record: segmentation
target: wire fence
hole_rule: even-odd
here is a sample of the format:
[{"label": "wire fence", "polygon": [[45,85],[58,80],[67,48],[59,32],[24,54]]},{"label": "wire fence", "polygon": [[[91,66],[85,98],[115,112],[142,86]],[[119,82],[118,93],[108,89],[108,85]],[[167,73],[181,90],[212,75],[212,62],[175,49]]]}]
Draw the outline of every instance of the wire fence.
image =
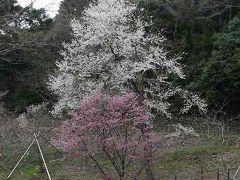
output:
[{"label": "wire fence", "polygon": [[[11,170],[34,138],[33,134],[36,133],[41,132],[41,137],[39,137],[39,141],[41,145],[43,152],[48,150],[49,146],[53,148],[55,153],[59,150],[54,148],[51,144],[51,140],[55,133],[55,128],[57,123],[45,122],[47,119],[40,120],[40,124],[37,125],[33,123],[32,126],[24,127],[20,127],[13,119],[5,117],[1,117],[0,122],[1,122],[0,129],[0,169],[3,169],[8,172]],[[240,175],[234,176],[237,170],[237,168],[228,169],[220,164],[210,169],[209,166],[202,166],[189,168],[176,172],[163,173],[162,169],[156,168],[156,175],[158,179],[165,180],[232,180],[240,180]],[[196,121],[193,120],[188,123],[185,122],[185,126],[193,127],[197,133],[201,134],[201,143],[205,143],[205,135],[206,137],[206,142],[208,142],[208,138],[212,136],[222,138],[222,131],[226,136],[228,135],[240,132],[240,126],[237,125],[233,126],[225,126],[223,132],[220,125],[216,123],[210,122],[205,121],[204,123],[200,120]],[[169,125],[166,123],[156,125],[160,128],[158,130],[166,135],[175,131],[174,125]],[[38,157],[39,155],[37,149],[37,147],[33,147],[29,153],[33,156]],[[238,141],[240,145],[240,140],[237,136],[234,140],[236,145]],[[183,123],[180,121],[176,121],[171,124]],[[47,160],[50,161],[54,161],[56,157]],[[20,170],[24,164],[24,163],[19,165]],[[37,163],[41,164],[41,159]],[[79,173],[78,171],[70,173]],[[193,139],[190,139],[192,144]],[[60,152],[58,157],[61,157]],[[180,143],[179,147],[183,145]],[[200,142],[196,142],[197,145]]]},{"label": "wire fence", "polygon": [[238,134],[240,131],[240,122],[237,121],[229,123],[222,121],[218,121],[208,118],[190,117],[186,117],[184,118],[180,118],[166,119],[164,118],[155,120],[154,125],[155,128],[156,126],[156,130],[165,132],[170,133],[174,131],[174,126],[172,126],[178,124],[183,124],[184,126],[191,127],[197,132],[202,133],[200,134],[217,135],[221,135],[223,132],[225,135],[232,134]]},{"label": "wire fence", "polygon": [[166,180],[240,180],[240,176],[239,167],[229,169],[225,170],[223,169],[219,170],[214,170],[210,171],[208,170],[204,170],[204,168],[200,167],[198,169],[190,170],[190,171],[188,170],[171,174],[172,175],[160,175],[160,171],[159,174],[157,177],[157,179]]}]

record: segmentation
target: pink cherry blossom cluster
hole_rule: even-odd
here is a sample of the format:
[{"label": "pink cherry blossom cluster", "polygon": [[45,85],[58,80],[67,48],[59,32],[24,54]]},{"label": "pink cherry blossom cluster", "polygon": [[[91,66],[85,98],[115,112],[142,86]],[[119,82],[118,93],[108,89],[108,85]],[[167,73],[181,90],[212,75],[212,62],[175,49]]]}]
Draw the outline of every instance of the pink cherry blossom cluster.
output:
[{"label": "pink cherry blossom cluster", "polygon": [[100,154],[105,156],[109,160],[119,176],[120,177],[125,177],[125,169],[137,160],[140,161],[149,161],[151,149],[155,143],[160,142],[161,137],[154,133],[150,124],[150,117],[145,106],[139,104],[137,97],[134,93],[127,93],[126,95],[118,96],[111,96],[100,93],[87,99],[72,116],[72,119],[65,122],[60,127],[59,132],[58,145],[62,146],[66,152],[74,152],[76,156],[82,156],[91,158],[96,163],[98,167],[105,176],[107,174],[96,157]]}]

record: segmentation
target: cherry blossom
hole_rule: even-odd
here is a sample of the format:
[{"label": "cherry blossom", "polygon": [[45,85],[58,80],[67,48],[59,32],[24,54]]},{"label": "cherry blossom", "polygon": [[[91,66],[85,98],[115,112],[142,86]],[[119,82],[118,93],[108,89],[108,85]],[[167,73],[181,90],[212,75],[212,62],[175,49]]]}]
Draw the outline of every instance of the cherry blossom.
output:
[{"label": "cherry blossom", "polygon": [[64,49],[61,53],[64,60],[57,63],[58,69],[57,75],[50,77],[49,88],[59,96],[59,101],[55,107],[55,113],[58,114],[65,108],[75,110],[83,100],[90,96],[94,95],[98,92],[102,92],[110,94],[123,94],[130,90],[137,92],[141,92],[150,108],[154,108],[171,118],[171,115],[168,110],[170,106],[168,99],[177,94],[181,95],[184,99],[182,112],[184,113],[194,106],[198,106],[201,111],[205,111],[206,105],[199,97],[179,88],[173,86],[168,77],[172,74],[184,80],[185,75],[179,62],[180,57],[172,57],[168,56],[168,52],[164,49],[163,45],[166,40],[164,36],[160,34],[156,34],[146,31],[146,28],[151,26],[151,22],[146,22],[137,14],[140,14],[136,4],[132,4],[126,0],[102,0],[91,4],[83,13],[83,17],[79,20],[72,20],[71,24],[74,38],[71,43],[63,43]]}]

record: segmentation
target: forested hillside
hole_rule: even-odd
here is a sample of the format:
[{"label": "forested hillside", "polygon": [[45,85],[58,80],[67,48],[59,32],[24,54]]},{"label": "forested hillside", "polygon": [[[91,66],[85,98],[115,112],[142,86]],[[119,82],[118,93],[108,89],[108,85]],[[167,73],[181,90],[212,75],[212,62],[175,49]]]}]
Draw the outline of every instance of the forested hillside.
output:
[{"label": "forested hillside", "polygon": [[184,82],[176,82],[178,83],[183,84],[192,90],[200,92],[202,96],[208,101],[210,111],[222,108],[228,113],[239,113],[239,71],[238,48],[239,24],[239,3],[237,0],[209,1],[180,0],[172,1],[150,1],[142,1],[142,7],[147,9],[147,14],[152,16],[153,20],[153,27],[157,32],[163,30],[168,39],[167,47],[173,51],[171,52],[182,54],[182,62],[185,66],[186,78]]},{"label": "forested hillside", "polygon": [[48,74],[54,67],[54,63],[58,55],[57,50],[60,48],[55,45],[47,42],[45,36],[47,32],[49,32],[53,25],[53,20],[48,18],[44,9],[36,10],[29,7],[24,9],[16,4],[16,1],[9,1],[1,0],[0,7],[1,5],[1,23],[0,27],[1,31],[0,46],[1,49],[0,54],[0,62],[1,66],[0,77],[1,77],[0,86],[2,91],[9,91],[9,92],[5,100],[6,107],[11,111],[18,113],[23,112],[26,107],[32,104],[36,104],[41,102],[48,97],[46,90],[46,79],[48,78]]},{"label": "forested hillside", "polygon": [[[216,111],[224,106],[224,111],[235,116],[239,111],[239,65],[238,56],[239,14],[239,2],[230,0],[216,1],[197,1],[183,0],[171,1],[150,0],[139,2],[139,8],[144,8],[143,18],[147,18],[148,21],[152,20],[152,24],[148,29],[157,33],[161,32],[165,35],[167,39],[164,43],[165,48],[172,52],[169,54],[177,55],[182,57],[181,62],[184,66],[185,79],[180,81],[176,78],[175,83],[197,93],[208,102],[210,111]],[[76,0],[62,2],[60,10],[54,21],[47,17],[43,9],[37,10],[29,8],[23,9],[22,7],[14,5],[17,2],[1,0],[1,31],[6,32],[1,34],[1,90],[10,90],[6,100],[6,106],[12,111],[23,112],[24,108],[32,104],[37,104],[54,96],[46,90],[46,81],[49,74],[53,73],[54,69],[54,62],[61,59],[59,53],[62,47],[62,42],[69,42],[71,39],[71,28],[69,24],[72,18],[80,18],[83,10],[91,1],[85,0],[81,1],[80,3]]]},{"label": "forested hillside", "polygon": [[[98,169],[99,175],[90,178],[121,179],[136,179],[144,175],[145,179],[154,180],[162,175],[166,178],[164,173],[182,172],[183,168],[203,168],[208,163],[212,164],[213,171],[224,167],[225,173],[231,164],[240,162],[234,158],[238,156],[240,115],[240,0],[95,0],[62,0],[58,14],[53,19],[48,16],[46,9],[33,9],[33,2],[26,7],[21,7],[16,0],[0,0],[0,127],[4,127],[2,132],[9,132],[9,134],[0,133],[0,159],[17,153],[8,150],[16,148],[14,144],[18,143],[26,147],[26,142],[30,142],[28,134],[41,133],[45,135],[52,133],[44,139],[48,158],[62,156],[61,153],[82,158],[82,167],[90,162],[94,164],[79,172],[87,173],[88,168]],[[64,161],[60,165],[75,166],[78,162]],[[5,165],[3,160],[1,165],[7,170],[12,163]],[[52,171],[57,171],[58,165],[54,164]],[[53,154],[55,150],[61,151],[60,155]],[[223,153],[230,153],[231,157],[225,157]],[[215,153],[218,158],[210,160]],[[163,173],[156,172],[156,167]],[[188,174],[183,172],[184,177]]]}]

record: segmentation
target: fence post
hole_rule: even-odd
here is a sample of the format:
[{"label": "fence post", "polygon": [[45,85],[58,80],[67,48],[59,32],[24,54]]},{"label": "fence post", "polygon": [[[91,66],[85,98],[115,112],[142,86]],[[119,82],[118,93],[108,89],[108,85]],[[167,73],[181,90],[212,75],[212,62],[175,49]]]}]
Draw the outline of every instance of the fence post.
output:
[{"label": "fence post", "polygon": [[227,180],[230,180],[230,169],[228,169],[227,174]]},{"label": "fence post", "polygon": [[217,176],[217,180],[220,180],[220,173],[218,169]]},{"label": "fence post", "polygon": [[177,180],[177,175],[174,175],[174,180]]},{"label": "fence post", "polygon": [[203,167],[201,165],[201,180],[205,179],[204,178],[203,173]]}]

